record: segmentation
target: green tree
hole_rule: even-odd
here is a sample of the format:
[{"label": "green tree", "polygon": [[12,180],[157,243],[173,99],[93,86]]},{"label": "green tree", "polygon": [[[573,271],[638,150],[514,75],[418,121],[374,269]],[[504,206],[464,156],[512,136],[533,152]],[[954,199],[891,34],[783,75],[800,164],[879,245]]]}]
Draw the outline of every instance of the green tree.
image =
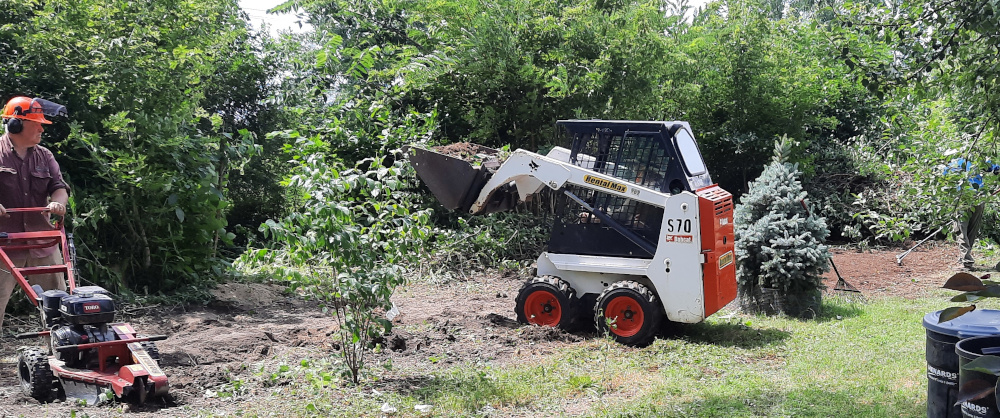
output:
[{"label": "green tree", "polygon": [[[876,120],[879,110],[858,81],[845,76],[850,71],[842,62],[829,58],[836,55],[822,25],[808,18],[774,19],[769,3],[750,0],[735,0],[711,3],[708,8],[695,16],[689,28],[675,34],[680,50],[674,54],[667,78],[683,86],[676,98],[678,118],[690,121],[695,129],[714,180],[738,195],[746,191],[746,184],[758,175],[770,156],[770,138],[786,134],[800,139],[790,161],[800,163],[806,177],[825,172],[830,160],[815,158],[819,150],[836,150],[848,147],[852,138],[867,131]],[[850,174],[852,166],[837,170],[839,174]]]},{"label": "green tree", "polygon": [[[854,70],[854,75],[876,96],[885,99],[891,109],[879,124],[883,129],[864,139],[858,147],[872,163],[872,170],[883,175],[885,188],[863,193],[858,201],[866,208],[860,214],[877,236],[901,240],[916,231],[928,233],[988,198],[985,193],[972,193],[960,186],[965,179],[944,175],[944,168],[953,158],[963,158],[984,169],[988,160],[997,161],[997,130],[1000,125],[997,108],[1000,96],[995,88],[1000,72],[997,66],[1000,36],[995,3],[978,0],[964,0],[954,2],[848,3],[839,9],[832,36],[841,51],[839,57]],[[991,176],[985,179],[987,189],[995,188],[995,181]]]},{"label": "green tree", "polygon": [[366,365],[365,360],[375,341],[391,329],[391,316],[385,317],[392,309],[391,297],[396,288],[405,283],[405,266],[420,260],[420,251],[429,232],[429,210],[413,211],[415,176],[410,166],[399,155],[363,160],[353,169],[326,158],[325,142],[300,137],[293,152],[297,163],[287,185],[300,195],[298,207],[282,220],[268,220],[260,229],[273,240],[275,249],[249,250],[242,258],[243,265],[252,270],[274,270],[305,295],[322,302],[338,322],[339,328],[336,339],[350,379],[357,385]]},{"label": "green tree", "polygon": [[738,292],[741,305],[745,310],[773,314],[779,312],[801,317],[813,317],[819,313],[823,287],[822,274],[829,269],[830,254],[823,243],[829,233],[824,220],[816,215],[807,213],[803,202],[807,195],[800,185],[797,167],[786,162],[793,143],[786,137],[776,142],[774,160],[751,185],[748,193],[743,196],[734,213]]},{"label": "green tree", "polygon": [[571,117],[658,118],[658,103],[664,98],[659,69],[668,64],[661,58],[668,50],[660,33],[667,27],[657,1],[625,2],[614,7],[605,7],[603,2],[548,2],[536,0],[520,0],[512,2],[486,2],[470,0],[431,3],[401,0],[370,2],[339,0],[285,3],[285,10],[301,6],[324,37],[314,39],[321,46],[315,62],[325,77],[314,77],[311,82],[325,82],[316,88],[325,93],[363,98],[381,95],[394,114],[401,115],[413,110],[423,113],[436,112],[443,129],[435,133],[438,140],[449,142],[469,140],[493,146],[508,145],[536,149],[540,144],[551,143],[556,119]]}]

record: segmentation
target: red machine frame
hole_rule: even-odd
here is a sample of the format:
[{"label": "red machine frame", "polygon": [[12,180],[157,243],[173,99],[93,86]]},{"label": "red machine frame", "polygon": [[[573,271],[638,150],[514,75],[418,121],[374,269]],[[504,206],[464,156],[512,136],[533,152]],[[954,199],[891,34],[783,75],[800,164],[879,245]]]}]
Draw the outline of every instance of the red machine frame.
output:
[{"label": "red machine frame", "polygon": [[[54,357],[50,345],[48,361],[52,374],[62,382],[69,380],[102,388],[110,388],[119,399],[134,393],[139,403],[144,403],[148,395],[160,396],[166,395],[169,389],[168,378],[140,342],[166,340],[166,336],[138,337],[132,326],[126,323],[113,323],[107,325],[115,334],[118,340],[57,347],[56,351],[98,349],[98,370],[70,368]],[[68,282],[68,293],[72,293],[76,286],[71,256],[63,222],[56,221],[51,231],[15,232],[0,232],[0,260],[16,280],[33,305],[41,311],[41,296],[30,284],[25,276],[50,273],[64,273]],[[48,248],[60,244],[64,264],[21,268],[16,267],[7,254],[8,250],[26,250]],[[7,213],[25,213],[48,212],[47,207],[7,208]],[[38,338],[49,338],[50,330],[20,334],[17,339]]]}]

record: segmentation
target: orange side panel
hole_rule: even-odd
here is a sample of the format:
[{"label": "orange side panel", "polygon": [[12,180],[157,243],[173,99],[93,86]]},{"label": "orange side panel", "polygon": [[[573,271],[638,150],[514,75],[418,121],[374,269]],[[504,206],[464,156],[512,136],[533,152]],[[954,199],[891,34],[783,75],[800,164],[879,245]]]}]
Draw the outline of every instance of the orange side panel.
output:
[{"label": "orange side panel", "polygon": [[734,242],[733,207],[732,195],[715,184],[698,190],[702,245],[702,252],[707,260],[703,266],[704,306],[706,318],[716,312],[736,298],[737,293]]}]

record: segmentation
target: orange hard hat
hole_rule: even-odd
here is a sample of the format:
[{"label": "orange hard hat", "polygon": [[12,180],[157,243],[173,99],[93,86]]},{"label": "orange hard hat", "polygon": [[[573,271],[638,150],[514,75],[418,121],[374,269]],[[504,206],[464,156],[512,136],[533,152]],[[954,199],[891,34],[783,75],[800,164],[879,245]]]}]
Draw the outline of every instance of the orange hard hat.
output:
[{"label": "orange hard hat", "polygon": [[52,124],[52,122],[45,118],[45,114],[43,108],[43,104],[37,99],[33,99],[28,97],[21,96],[13,98],[6,103],[0,116],[5,119],[18,119],[34,121],[44,124]]}]

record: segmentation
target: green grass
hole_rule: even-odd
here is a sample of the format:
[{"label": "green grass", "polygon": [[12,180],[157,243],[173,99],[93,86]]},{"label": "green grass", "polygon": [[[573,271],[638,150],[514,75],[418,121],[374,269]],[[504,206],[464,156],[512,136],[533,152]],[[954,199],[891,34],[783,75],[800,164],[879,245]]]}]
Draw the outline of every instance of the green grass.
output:
[{"label": "green grass", "polygon": [[944,297],[913,300],[886,298],[859,305],[833,298],[824,302],[824,315],[814,320],[753,316],[723,311],[700,324],[682,326],[645,348],[624,347],[602,338],[592,338],[527,364],[498,367],[487,364],[467,364],[440,368],[431,375],[401,376],[399,370],[392,371],[394,381],[374,381],[361,388],[330,386],[284,394],[271,401],[296,403],[290,412],[300,415],[375,416],[385,401],[399,409],[397,416],[421,415],[412,408],[419,403],[433,405],[432,416],[560,416],[753,417],[845,417],[922,416],[926,415],[925,338],[921,318],[927,313],[949,306]]}]

